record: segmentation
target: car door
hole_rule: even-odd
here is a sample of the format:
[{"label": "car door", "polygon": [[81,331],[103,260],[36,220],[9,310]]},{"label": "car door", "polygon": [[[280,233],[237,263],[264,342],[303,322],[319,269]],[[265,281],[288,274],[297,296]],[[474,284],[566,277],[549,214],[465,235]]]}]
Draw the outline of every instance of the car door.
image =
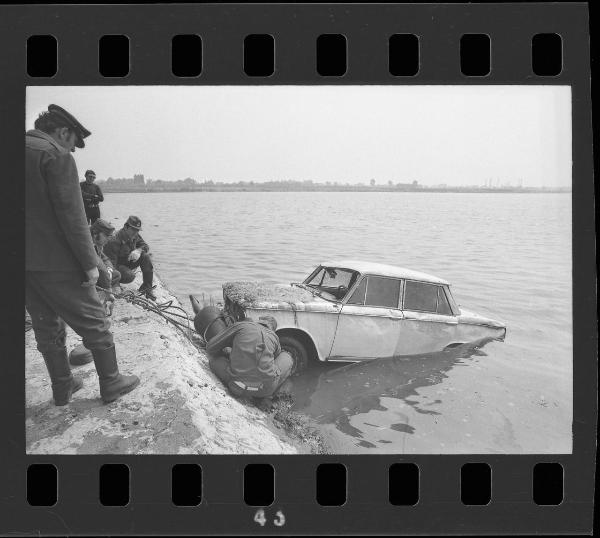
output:
[{"label": "car door", "polygon": [[392,356],[396,348],[399,334],[399,324],[403,317],[399,305],[402,283],[400,279],[370,275],[365,275],[358,283],[347,301],[342,307],[339,315],[337,328],[329,360],[347,360],[370,359]]},{"label": "car door", "polygon": [[402,306],[403,318],[395,355],[407,355],[437,351],[444,349],[448,345],[457,341],[458,319],[453,313],[444,286],[432,283],[408,280],[404,281]]}]

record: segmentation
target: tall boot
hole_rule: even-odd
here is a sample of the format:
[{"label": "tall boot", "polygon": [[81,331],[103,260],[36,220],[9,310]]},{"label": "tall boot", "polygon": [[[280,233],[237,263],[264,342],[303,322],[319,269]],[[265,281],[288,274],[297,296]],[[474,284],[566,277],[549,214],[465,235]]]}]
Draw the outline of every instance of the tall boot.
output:
[{"label": "tall boot", "polygon": [[139,378],[134,375],[126,376],[119,373],[114,343],[111,347],[104,349],[93,349],[92,353],[99,378],[100,390],[101,397],[104,403],[109,403],[117,399],[121,396],[133,390],[139,383]]},{"label": "tall boot", "polygon": [[73,377],[71,371],[66,347],[59,347],[46,352],[42,354],[52,382],[52,389],[54,402],[56,406],[63,406],[69,403],[72,394],[83,387],[83,382],[81,378]]},{"label": "tall boot", "polygon": [[146,297],[151,300],[156,301],[156,296],[152,293],[153,285],[153,270],[147,270],[143,272],[143,282],[138,291],[145,292]]}]

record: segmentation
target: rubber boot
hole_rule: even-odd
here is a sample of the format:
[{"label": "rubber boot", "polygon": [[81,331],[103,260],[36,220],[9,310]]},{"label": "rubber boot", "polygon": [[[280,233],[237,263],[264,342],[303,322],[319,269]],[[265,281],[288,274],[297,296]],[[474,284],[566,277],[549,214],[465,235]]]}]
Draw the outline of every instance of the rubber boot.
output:
[{"label": "rubber boot", "polygon": [[144,271],[143,274],[143,282],[138,291],[145,292],[145,297],[153,301],[156,301],[156,296],[152,293],[153,285],[153,271]]},{"label": "rubber boot", "polygon": [[42,354],[52,382],[52,389],[54,402],[56,406],[63,406],[69,403],[72,394],[83,387],[83,383],[82,379],[72,376],[67,353],[66,347],[62,347]]},{"label": "rubber boot", "polygon": [[99,378],[100,390],[101,397],[104,403],[109,403],[116,400],[121,396],[133,390],[139,383],[139,378],[134,375],[125,376],[120,374],[118,367],[114,343],[111,347],[104,349],[93,349],[92,353]]}]

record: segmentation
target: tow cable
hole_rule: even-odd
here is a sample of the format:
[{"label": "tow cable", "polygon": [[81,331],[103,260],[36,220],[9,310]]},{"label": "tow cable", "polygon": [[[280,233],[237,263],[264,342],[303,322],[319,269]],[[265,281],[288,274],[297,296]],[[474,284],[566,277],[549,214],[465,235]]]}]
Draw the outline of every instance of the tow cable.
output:
[{"label": "tow cable", "polygon": [[194,346],[203,348],[207,344],[202,335],[193,328],[193,321],[182,307],[173,304],[172,300],[161,303],[148,299],[143,291],[123,290],[115,294],[112,290],[106,289],[96,285],[96,289],[116,298],[123,299],[130,303],[141,307],[146,310],[157,314],[180,331]]}]

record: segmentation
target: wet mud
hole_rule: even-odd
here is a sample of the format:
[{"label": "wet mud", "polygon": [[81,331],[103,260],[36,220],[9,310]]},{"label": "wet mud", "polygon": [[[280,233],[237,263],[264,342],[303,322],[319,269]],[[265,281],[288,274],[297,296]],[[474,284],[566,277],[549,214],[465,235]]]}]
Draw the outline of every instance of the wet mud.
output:
[{"label": "wet mud", "polygon": [[[356,363],[327,363],[314,365],[306,371],[291,378],[290,392],[294,402],[292,410],[309,418],[314,424],[324,427],[323,431],[334,429],[344,435],[332,440],[335,452],[350,448],[348,440],[343,440],[346,435],[354,438],[353,447],[367,452],[371,449],[382,447],[387,452],[394,452],[397,444],[405,437],[398,437],[397,433],[412,435],[417,430],[410,418],[414,413],[431,416],[440,415],[441,400],[428,398],[418,393],[419,389],[443,383],[452,369],[458,366],[468,366],[473,357],[486,356],[481,348],[491,340],[484,339],[473,343],[461,345],[446,351],[409,356],[391,357]],[[372,418],[363,420],[358,427],[354,418],[359,415]]]}]

